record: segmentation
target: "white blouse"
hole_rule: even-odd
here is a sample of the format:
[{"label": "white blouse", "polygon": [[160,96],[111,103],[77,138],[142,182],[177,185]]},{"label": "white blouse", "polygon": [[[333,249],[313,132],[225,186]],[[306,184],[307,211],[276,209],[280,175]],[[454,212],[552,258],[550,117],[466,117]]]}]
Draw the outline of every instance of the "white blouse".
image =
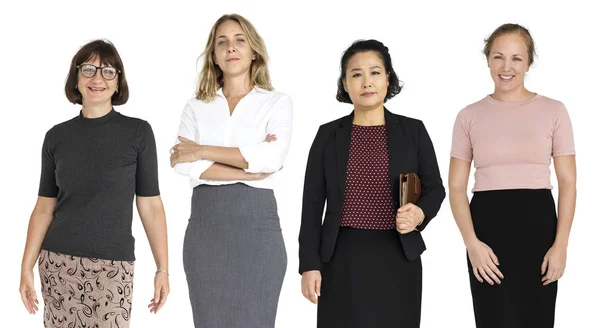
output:
[{"label": "white blouse", "polygon": [[[178,135],[194,141],[202,145],[207,145],[229,147],[238,147],[249,167],[244,171],[253,173],[262,172],[269,173],[278,171],[281,167],[287,154],[291,140],[293,109],[290,97],[278,91],[269,91],[256,87],[243,98],[239,102],[230,116],[228,103],[220,88],[215,99],[208,103],[194,98],[188,101],[182,113]],[[216,185],[234,184],[240,182],[258,188],[273,189],[275,173],[263,180],[253,181],[219,181],[200,179],[200,175],[210,167],[214,162],[209,160],[200,160],[195,162],[181,163],[175,165],[175,172],[190,177],[190,186],[193,188],[201,184]],[[264,141],[268,134],[275,134],[278,140],[268,143]]]}]

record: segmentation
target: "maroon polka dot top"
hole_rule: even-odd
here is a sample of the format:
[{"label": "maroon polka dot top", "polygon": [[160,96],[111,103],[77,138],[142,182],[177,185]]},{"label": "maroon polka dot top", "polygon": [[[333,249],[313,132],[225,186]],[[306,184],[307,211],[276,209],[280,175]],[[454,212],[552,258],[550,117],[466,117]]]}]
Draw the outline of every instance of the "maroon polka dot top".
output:
[{"label": "maroon polka dot top", "polygon": [[367,229],[386,230],[395,228],[394,204],[392,199],[389,174],[389,160],[385,125],[371,126],[365,126],[353,125],[352,131],[345,190],[341,222],[341,226],[351,227],[361,229]]}]

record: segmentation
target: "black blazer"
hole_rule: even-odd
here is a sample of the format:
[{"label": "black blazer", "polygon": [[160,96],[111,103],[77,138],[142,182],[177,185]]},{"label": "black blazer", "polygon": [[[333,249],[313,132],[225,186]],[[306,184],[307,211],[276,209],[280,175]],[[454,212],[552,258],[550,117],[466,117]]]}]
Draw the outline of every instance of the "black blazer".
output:
[{"label": "black blazer", "polygon": [[[349,115],[323,125],[319,129],[310,150],[306,170],[303,196],[302,219],[299,237],[299,272],[321,269],[321,264],[326,263],[331,259],[341,221],[352,128],[353,112]],[[433,145],[423,123],[418,120],[394,114],[384,108],[388,146],[390,179],[395,209],[399,209],[399,174],[413,172],[417,173],[422,183],[422,195],[417,204],[424,212],[425,219],[418,229],[423,230],[438,211],[445,196],[445,192],[440,175]],[[426,248],[420,232],[414,231],[407,234],[398,234],[406,256],[411,261],[419,257]],[[327,202],[324,221],[322,219],[325,202]]]}]

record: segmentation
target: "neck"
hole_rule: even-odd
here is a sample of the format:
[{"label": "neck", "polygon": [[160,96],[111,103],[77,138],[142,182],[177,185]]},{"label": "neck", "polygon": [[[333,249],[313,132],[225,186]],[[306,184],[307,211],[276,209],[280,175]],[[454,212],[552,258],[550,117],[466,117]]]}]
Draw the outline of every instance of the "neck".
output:
[{"label": "neck", "polygon": [[248,74],[242,74],[238,76],[224,76],[223,87],[223,95],[226,97],[241,97],[249,93],[253,89],[253,84]]},{"label": "neck", "polygon": [[110,112],[112,108],[112,106],[111,102],[102,103],[98,104],[87,104],[84,102],[82,109],[82,115],[86,118],[96,118],[104,116]]},{"label": "neck", "polygon": [[354,115],[353,124],[357,125],[366,126],[385,125],[384,108],[382,103],[381,105],[371,108],[366,108],[355,106],[354,111]]},{"label": "neck", "polygon": [[534,97],[536,94],[524,88],[520,88],[516,90],[507,91],[503,91],[496,89],[491,97],[497,100],[505,102],[521,102],[526,101]]}]

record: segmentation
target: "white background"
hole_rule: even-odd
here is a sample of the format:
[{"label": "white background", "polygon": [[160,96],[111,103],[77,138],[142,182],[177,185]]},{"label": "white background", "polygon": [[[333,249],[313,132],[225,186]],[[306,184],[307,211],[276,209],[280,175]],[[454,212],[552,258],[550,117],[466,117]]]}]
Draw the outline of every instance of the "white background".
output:
[{"label": "white background", "polygon": [[[99,2],[75,1],[35,1],[3,2],[0,6],[1,121],[0,206],[2,263],[0,270],[3,294],[1,300],[2,327],[42,327],[42,315],[28,316],[18,294],[20,264],[29,216],[37,196],[40,167],[40,150],[46,130],[77,115],[80,107],[69,104],[64,94],[64,83],[72,57],[83,44],[97,38],[107,38],[115,44],[124,62],[130,89],[130,101],[116,110],[151,122],[157,141],[161,192],[166,209],[169,233],[171,286],[168,302],[158,315],[149,314],[146,306],[151,298],[155,266],[138,216],[133,217],[137,256],[132,327],[193,327],[182,260],[182,241],[189,216],[191,191],[186,178],[177,175],[169,166],[169,150],[175,139],[180,115],[187,99],[193,96],[197,74],[196,59],[203,50],[212,24],[221,14],[235,12],[248,17],[266,41],[274,87],[292,96],[295,108],[293,143],[283,171],[279,173],[276,193],[288,257],[288,268],[281,294],[276,327],[315,327],[316,307],[301,297],[297,253],[304,171],[308,150],[319,125],[349,113],[352,106],[335,101],[340,53],[356,39],[375,38],[389,46],[395,69],[406,88],[386,106],[394,112],[423,120],[435,145],[442,175],[446,183],[453,120],[460,109],[494,91],[483,54],[483,39],[504,22],[518,22],[529,28],[537,44],[539,57],[527,76],[526,86],[533,91],[565,102],[574,125],[578,167],[578,204],[569,247],[568,268],[560,282],[556,314],[556,327],[599,327],[598,240],[598,120],[598,52],[598,12],[582,1],[541,2],[511,1],[373,1],[332,3],[326,1],[268,2],[230,1]],[[429,249],[423,254],[424,276],[422,327],[474,327],[465,251],[446,200],[438,215],[423,234]],[[505,224],[519,226],[508,217]]]}]

